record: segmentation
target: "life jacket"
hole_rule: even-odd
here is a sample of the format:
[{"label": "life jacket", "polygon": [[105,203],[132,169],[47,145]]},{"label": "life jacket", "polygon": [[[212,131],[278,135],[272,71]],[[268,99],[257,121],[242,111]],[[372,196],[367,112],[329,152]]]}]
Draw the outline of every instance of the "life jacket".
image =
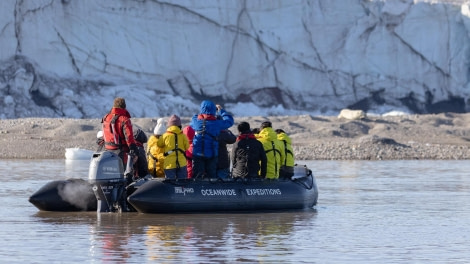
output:
[{"label": "life jacket", "polygon": [[279,149],[275,148],[275,144],[274,141],[271,141],[272,147],[272,149],[269,149],[265,151],[266,153],[267,154],[272,151],[273,151],[274,160],[275,170],[274,170],[276,175],[274,176],[278,177],[279,175],[279,171],[276,156],[277,153],[281,158],[282,156],[281,151]]},{"label": "life jacket", "polygon": [[156,145],[149,148],[148,147],[147,153],[147,157],[148,171],[152,176],[157,177],[162,174],[162,166],[164,166],[160,163],[163,162],[160,160],[152,154],[151,149],[156,148],[158,147]]},{"label": "life jacket", "polygon": [[[211,147],[214,154],[218,153],[218,140],[217,136],[211,134],[207,131],[206,126],[206,121],[209,120],[217,120],[217,119],[214,115],[204,114],[200,114],[199,116],[198,114],[198,119],[203,121],[202,128],[203,129],[195,131],[195,135],[194,137],[198,140],[196,141],[201,142],[201,153],[197,153],[202,155],[203,157],[206,156],[204,152],[205,152],[205,145],[207,141],[211,141]],[[212,138],[212,140],[209,139]]]},{"label": "life jacket", "polygon": [[[121,138],[118,132],[116,124],[116,120],[118,119],[120,115],[118,114],[114,114],[110,117],[111,113],[108,113],[102,120],[102,125],[103,137],[105,146],[107,146],[107,149],[115,150],[119,149],[122,150],[122,145],[126,145],[125,138]],[[123,131],[123,127],[121,127],[121,131]]]},{"label": "life jacket", "polygon": [[175,147],[171,150],[168,151],[164,153],[164,157],[165,157],[173,153],[175,153],[176,157],[176,161],[177,169],[181,168],[180,161],[179,163],[178,156],[178,151],[182,153],[185,157],[186,159],[186,155],[185,151],[178,147],[178,141],[177,134],[173,132],[169,131],[166,132],[168,133],[172,133],[174,137],[175,141]]},{"label": "life jacket", "polygon": [[[250,158],[250,146],[251,145],[247,144],[243,147],[245,147],[245,152],[246,156],[244,160],[245,160],[245,162],[244,166],[245,170],[243,173],[242,177],[247,177],[249,172],[248,167],[250,166],[248,165]],[[252,139],[256,140],[256,139],[255,135],[251,134],[242,134],[238,136],[236,140],[239,141],[247,139]]]},{"label": "life jacket", "polygon": [[147,159],[148,171],[152,176],[157,177],[164,177],[163,164],[163,149],[158,147],[157,144],[158,139],[156,135],[152,135],[148,138],[147,145]]},{"label": "life jacket", "polygon": [[152,168],[152,171],[150,172],[155,178],[157,174],[157,168],[158,158],[157,158],[151,154],[150,149],[149,147],[149,150],[147,152],[148,159],[148,163],[152,162],[152,165],[154,166],[148,166]]},{"label": "life jacket", "polygon": [[294,156],[290,149],[287,146],[287,141],[285,140],[280,140],[283,141],[284,145],[285,154],[284,163],[284,164],[282,165],[287,166],[287,161],[288,159],[287,154],[289,154],[293,157]]},{"label": "life jacket", "polygon": [[103,138],[105,142],[105,148],[109,150],[118,150],[122,151],[127,152],[130,145],[135,143],[133,135],[132,126],[130,122],[130,115],[125,109],[113,107],[109,113],[104,116],[102,120],[102,124]]}]

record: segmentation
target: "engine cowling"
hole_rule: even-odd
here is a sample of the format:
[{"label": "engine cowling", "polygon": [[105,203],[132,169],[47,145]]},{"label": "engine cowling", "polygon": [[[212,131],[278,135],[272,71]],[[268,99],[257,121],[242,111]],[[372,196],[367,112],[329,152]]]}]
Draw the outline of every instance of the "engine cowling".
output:
[{"label": "engine cowling", "polygon": [[89,171],[88,178],[97,200],[97,212],[121,212],[127,210],[125,189],[126,185],[126,180],[124,176],[124,170],[122,160],[116,153],[108,151],[101,152],[98,152],[93,154],[89,167]]}]

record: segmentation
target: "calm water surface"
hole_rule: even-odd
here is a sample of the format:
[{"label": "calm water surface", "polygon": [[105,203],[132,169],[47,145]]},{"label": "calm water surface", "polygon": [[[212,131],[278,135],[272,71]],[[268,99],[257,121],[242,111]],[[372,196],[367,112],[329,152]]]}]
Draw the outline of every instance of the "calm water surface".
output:
[{"label": "calm water surface", "polygon": [[0,187],[0,259],[2,263],[223,263],[247,262],[254,263],[469,263],[470,221],[470,161],[312,161],[304,162],[314,171],[320,191],[319,202],[314,210],[272,213],[228,214],[159,214],[151,215],[134,213],[114,214],[90,212],[67,213],[41,212],[28,202],[28,197],[49,181],[70,177],[87,178],[88,161],[67,162],[63,160],[0,160],[0,169],[5,172]]}]

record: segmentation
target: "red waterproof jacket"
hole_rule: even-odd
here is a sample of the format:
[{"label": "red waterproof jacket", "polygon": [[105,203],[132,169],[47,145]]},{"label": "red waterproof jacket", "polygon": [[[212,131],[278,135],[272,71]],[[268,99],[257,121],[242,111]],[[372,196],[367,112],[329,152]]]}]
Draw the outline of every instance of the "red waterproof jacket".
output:
[{"label": "red waterproof jacket", "polygon": [[103,136],[105,143],[105,148],[108,150],[115,150],[119,149],[125,152],[129,152],[129,147],[131,146],[135,147],[136,142],[135,141],[129,112],[125,109],[121,108],[115,108],[113,107],[109,113],[103,117],[102,121],[103,127]]},{"label": "red waterproof jacket", "polygon": [[194,129],[190,126],[186,126],[183,130],[183,133],[187,136],[189,144],[190,144],[188,149],[187,149],[185,153],[187,161],[187,168],[188,178],[192,178],[193,172],[192,168],[193,148],[193,139],[195,135],[195,133]]}]

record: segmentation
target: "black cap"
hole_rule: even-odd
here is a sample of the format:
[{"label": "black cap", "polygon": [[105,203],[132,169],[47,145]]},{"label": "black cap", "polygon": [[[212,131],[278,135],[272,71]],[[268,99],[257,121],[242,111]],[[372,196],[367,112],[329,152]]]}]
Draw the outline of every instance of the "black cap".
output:
[{"label": "black cap", "polygon": [[238,131],[241,133],[246,133],[251,132],[250,126],[248,122],[241,122],[238,126]]},{"label": "black cap", "polygon": [[261,129],[268,127],[272,127],[272,123],[270,121],[266,121],[261,124]]}]

